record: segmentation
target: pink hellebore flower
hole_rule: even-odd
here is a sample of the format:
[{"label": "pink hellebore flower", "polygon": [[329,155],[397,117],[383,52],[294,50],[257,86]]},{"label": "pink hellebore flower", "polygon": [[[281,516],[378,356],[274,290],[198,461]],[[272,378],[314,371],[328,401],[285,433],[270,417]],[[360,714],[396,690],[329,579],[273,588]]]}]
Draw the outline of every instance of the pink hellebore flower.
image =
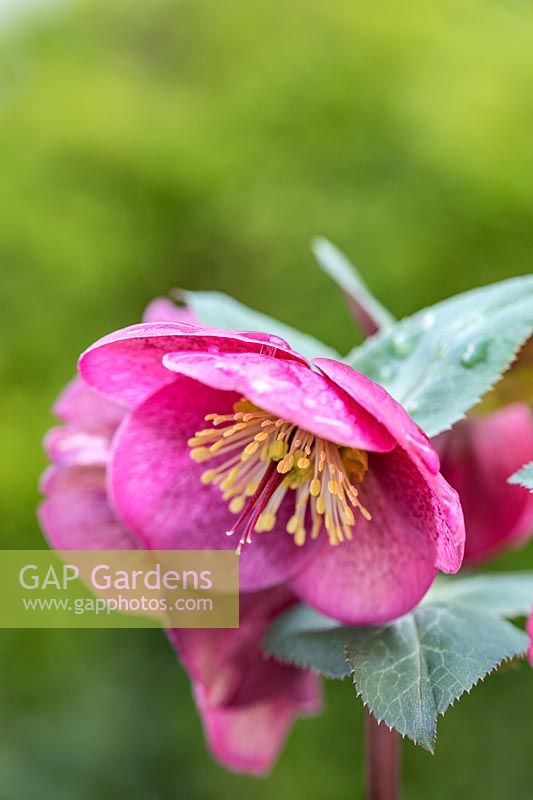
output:
[{"label": "pink hellebore flower", "polygon": [[441,472],[460,495],[464,514],[466,531],[465,564],[479,564],[508,547],[521,545],[533,534],[533,494],[521,486],[508,484],[507,479],[525,464],[533,459],[533,418],[530,408],[525,403],[514,403],[484,416],[473,416],[455,425],[453,429],[438,436],[434,444],[441,457]]},{"label": "pink hellebore flower", "polygon": [[[195,700],[202,718],[207,741],[214,756],[229,769],[259,774],[268,771],[273,764],[295,718],[320,711],[321,689],[318,677],[311,672],[281,665],[261,654],[260,643],[269,623],[295,601],[287,589],[280,587],[265,591],[241,595],[240,628],[235,630],[169,630],[169,638],[192,680]],[[117,430],[127,413],[126,409],[104,398],[76,377],[64,390],[53,410],[64,425],[47,433],[45,445],[53,465],[43,475],[41,486],[46,497],[39,510],[41,523],[51,545],[57,549],[133,549],[144,546],[144,542],[119,518],[109,498],[107,484],[110,456]],[[177,308],[169,300],[154,300],[145,311],[144,319],[190,319],[190,312]]]},{"label": "pink hellebore flower", "polygon": [[80,373],[90,387],[131,410],[113,440],[107,476],[113,505],[126,525],[148,549],[237,549],[241,553],[241,591],[262,590],[285,583],[296,596],[324,613],[350,624],[378,623],[398,617],[414,606],[428,589],[437,571],[456,572],[461,565],[464,543],[463,519],[458,497],[439,473],[439,458],[425,435],[383,388],[346,365],[330,359],[316,359],[313,368],[281,338],[257,332],[237,332],[176,323],[135,325],[102,338],[80,357]]}]

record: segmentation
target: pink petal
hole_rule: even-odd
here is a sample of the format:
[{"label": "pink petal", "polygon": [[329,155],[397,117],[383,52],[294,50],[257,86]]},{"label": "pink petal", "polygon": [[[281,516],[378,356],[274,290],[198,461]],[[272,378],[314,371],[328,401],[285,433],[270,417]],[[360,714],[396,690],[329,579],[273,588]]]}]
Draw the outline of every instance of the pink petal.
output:
[{"label": "pink petal", "polygon": [[53,408],[54,414],[63,422],[83,430],[101,433],[110,435],[120,423],[125,413],[124,408],[103,397],[85,384],[79,377],[75,377],[62,391]]},{"label": "pink petal", "polygon": [[235,629],[213,630],[200,629],[196,630],[174,629],[168,631],[169,637],[192,680],[202,687],[203,695],[209,705],[243,705],[255,703],[291,687],[293,680],[300,674],[298,670],[267,658],[262,653],[261,642],[271,621],[294,602],[294,597],[284,586],[267,590],[241,594],[239,627]]},{"label": "pink petal", "polygon": [[283,744],[293,720],[297,715],[316,713],[321,705],[320,685],[316,675],[274,661],[265,657],[261,649],[261,642],[269,623],[295,600],[284,587],[271,590],[241,595],[240,626],[234,630],[169,630],[169,637],[193,682],[195,698],[203,720],[207,741],[216,759],[231,769],[262,774],[272,766]]},{"label": "pink petal", "polygon": [[[54,412],[66,424],[61,427],[53,428],[47,432],[44,442],[45,449],[49,457],[55,464],[63,466],[105,466],[109,450],[110,440],[125,414],[125,410],[120,406],[102,397],[84,383],[80,378],[76,377],[62,391],[54,407]],[[42,482],[46,485],[49,475]],[[42,489],[47,494],[48,488]],[[75,470],[74,475],[79,475]]]},{"label": "pink petal", "polygon": [[143,322],[147,323],[154,322],[177,322],[195,326],[200,325],[200,322],[193,312],[185,305],[178,305],[169,298],[159,297],[149,303],[143,314]]},{"label": "pink petal", "polygon": [[56,549],[72,550],[97,549],[134,549],[138,546],[134,538],[117,518],[109,505],[105,485],[105,471],[101,468],[72,467],[74,468],[54,468],[46,472],[41,485],[49,494],[39,508],[39,519],[50,545]]},{"label": "pink petal", "polygon": [[437,437],[435,445],[441,454],[442,473],[459,494],[465,517],[466,531],[465,563],[481,563],[506,547],[523,543],[533,532],[533,495],[525,488],[507,483],[507,478],[523,465],[533,459],[533,417],[527,404],[514,404],[483,417],[472,417],[456,425],[452,430]]},{"label": "pink petal", "polygon": [[353,539],[334,547],[328,545],[313,562],[289,582],[291,589],[305,601],[327,615],[349,624],[377,624],[394,619],[407,612],[419,602],[431,584],[436,574],[436,522],[438,501],[429,484],[421,481],[415,466],[405,451],[397,448],[392,454],[372,455],[369,462],[369,470],[360,488],[361,501],[373,515],[370,522],[359,516],[353,529]]},{"label": "pink petal", "polygon": [[[198,429],[205,427],[204,416],[210,412],[228,413],[239,395],[215,390],[182,376],[151,397],[128,417],[114,439],[110,468],[110,483],[113,501],[119,515],[150,549],[235,549],[237,542],[224,534],[236,521],[216,485],[201,483],[200,476],[207,468],[206,464],[198,464],[190,458],[187,441]],[[281,505],[277,530],[256,535],[252,544],[244,547],[240,562],[241,590],[258,589],[280,583],[287,577],[296,573],[321,546],[319,542],[311,542],[303,548],[297,547],[284,529],[291,513],[290,502]]]},{"label": "pink petal", "polygon": [[346,364],[329,359],[319,358],[312,361],[319,369],[384,426],[395,441],[401,445],[423,469],[437,475],[439,469],[439,458],[427,436],[416,424],[402,406],[381,386]]},{"label": "pink petal", "polygon": [[295,423],[311,433],[339,444],[376,452],[390,451],[396,443],[379,422],[327,379],[303,365],[293,361],[276,359],[259,354],[237,354],[223,353],[212,355],[207,353],[187,354],[172,353],[165,356],[163,364],[169,369],[179,374],[186,375],[214,388],[239,393],[264,410]]},{"label": "pink petal", "polygon": [[51,465],[46,468],[42,474],[39,483],[39,488],[42,494],[49,495],[56,492],[75,490],[86,488],[92,489],[102,487],[102,477],[105,484],[105,473],[100,465],[82,466],[75,466],[67,468],[61,466]]},{"label": "pink petal", "polygon": [[57,464],[65,466],[84,465],[105,465],[109,448],[109,437],[105,435],[90,433],[71,427],[52,428],[47,432],[44,442],[45,449],[50,459]]},{"label": "pink petal", "polygon": [[[252,705],[210,708],[206,703],[200,690],[195,690],[195,697],[203,721],[205,736],[210,750],[214,758],[230,770],[258,775],[264,775],[269,772],[279,755],[294,720],[298,715],[299,710],[289,696],[281,694]],[[317,676],[303,673],[301,681],[314,689],[317,699],[314,706],[319,706],[319,693]],[[302,714],[309,714],[308,709],[302,709]]]},{"label": "pink petal", "polygon": [[437,454],[428,438],[409,416],[400,404],[396,401],[380,386],[347,365],[328,359],[316,359],[314,363],[319,367],[321,371],[342,388],[381,423],[404,450],[417,467],[419,474],[420,490],[423,483],[427,483],[435,499],[435,507],[433,523],[426,533],[437,542],[436,567],[445,572],[456,572],[460,567],[463,559],[465,535],[463,517],[459,497],[439,473],[440,462]]},{"label": "pink petal", "polygon": [[116,402],[129,406],[135,406],[159,389],[173,381],[173,375],[161,365],[165,353],[183,351],[206,352],[264,352],[282,359],[295,360],[306,363],[283,339],[258,332],[236,332],[169,322],[165,323],[146,323],[132,326],[113,333],[101,339],[82,354],[79,363],[80,374],[90,386]]}]

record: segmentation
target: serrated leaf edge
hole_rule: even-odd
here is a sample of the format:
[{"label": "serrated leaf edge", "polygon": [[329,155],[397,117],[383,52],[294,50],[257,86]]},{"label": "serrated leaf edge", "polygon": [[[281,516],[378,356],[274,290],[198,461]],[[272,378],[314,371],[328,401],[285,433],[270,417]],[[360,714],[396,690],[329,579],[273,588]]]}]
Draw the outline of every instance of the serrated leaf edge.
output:
[{"label": "serrated leaf edge", "polygon": [[[524,653],[505,656],[482,676],[471,683],[469,687],[464,689],[443,711],[436,711],[435,723],[432,733],[432,739],[433,747],[429,748],[415,738],[410,736],[407,732],[388,724],[384,717],[379,718],[375,713],[363,696],[363,691],[357,688],[355,674],[355,670],[352,666],[350,671],[356,696],[360,699],[363,705],[374,717],[379,724],[383,723],[391,730],[395,730],[402,738],[410,741],[435,756],[438,729],[437,724],[438,719],[446,714],[449,709],[454,707],[464,694],[470,694],[472,690],[487,678],[492,675],[504,665],[510,664],[511,662],[524,660],[526,656],[525,650]],[[345,649],[347,656],[347,661],[351,664],[349,652],[350,648],[346,644]]]}]

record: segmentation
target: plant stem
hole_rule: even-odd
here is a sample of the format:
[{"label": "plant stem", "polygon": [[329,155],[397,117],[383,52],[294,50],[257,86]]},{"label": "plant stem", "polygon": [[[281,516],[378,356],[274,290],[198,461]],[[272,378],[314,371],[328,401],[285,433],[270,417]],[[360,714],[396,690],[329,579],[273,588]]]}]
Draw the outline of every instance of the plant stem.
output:
[{"label": "plant stem", "polygon": [[395,731],[391,731],[384,723],[379,724],[369,712],[365,710],[365,739],[366,761],[366,800],[399,800],[400,793],[401,738]]}]

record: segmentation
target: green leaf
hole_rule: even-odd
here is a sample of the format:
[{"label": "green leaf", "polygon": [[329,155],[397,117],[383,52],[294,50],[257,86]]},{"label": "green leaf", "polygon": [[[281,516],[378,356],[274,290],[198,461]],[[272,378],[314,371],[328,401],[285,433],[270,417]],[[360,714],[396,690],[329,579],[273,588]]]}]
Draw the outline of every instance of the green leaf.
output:
[{"label": "green leaf", "polygon": [[228,329],[246,331],[261,331],[279,336],[286,340],[294,349],[309,359],[320,357],[339,359],[342,358],[335,350],[311,336],[301,332],[269,316],[248,307],[229,296],[219,292],[189,291],[183,291],[181,295],[203,324]]},{"label": "green leaf", "polygon": [[466,577],[448,577],[438,576],[422,603],[448,602],[461,603],[503,617],[511,618],[528,615],[533,607],[533,572],[522,571],[511,573],[503,573],[483,574]]},{"label": "green leaf", "polygon": [[341,679],[347,677],[351,671],[347,658],[345,649],[347,632],[351,629],[339,625],[336,621],[326,617],[304,605],[298,605],[279,617],[270,628],[264,642],[264,651],[281,661],[305,668],[309,668],[327,677]]},{"label": "green leaf", "polygon": [[508,482],[512,484],[518,484],[532,491],[533,491],[533,462],[531,462],[509,477]]},{"label": "green leaf", "polygon": [[483,414],[492,412],[515,402],[526,403],[533,406],[533,339],[530,338],[521,348],[517,357],[510,368],[492,390],[484,396],[482,402],[476,411]]},{"label": "green leaf", "polygon": [[478,402],[509,367],[520,348],[533,332],[533,276],[524,276],[465,293],[435,305],[397,323],[391,328],[374,336],[352,352],[346,359],[352,366],[383,385],[408,411],[430,437],[450,427]]},{"label": "green leaf", "polygon": [[527,636],[510,623],[466,606],[434,604],[420,607],[414,612],[401,619],[378,640],[367,640],[362,647],[348,647],[356,690],[378,721],[383,722],[433,752],[436,736],[437,716],[443,713],[465,692],[469,690],[505,660],[524,654],[527,646]]},{"label": "green leaf", "polygon": [[328,677],[342,678],[351,673],[357,694],[377,719],[430,751],[434,750],[438,715],[444,713],[458,698],[506,660],[524,655],[528,644],[527,635],[510,623],[492,614],[461,603],[427,603],[389,625],[361,628],[341,626],[309,609],[301,606],[291,610],[277,620],[268,633],[264,645],[267,653],[282,661],[314,670]]},{"label": "green leaf", "polygon": [[343,253],[325,237],[316,237],[311,242],[312,251],[319,265],[347,296],[351,307],[363,333],[367,334],[379,330],[384,330],[389,328],[395,323],[394,316],[375,298],[366,285],[355,267]]}]

